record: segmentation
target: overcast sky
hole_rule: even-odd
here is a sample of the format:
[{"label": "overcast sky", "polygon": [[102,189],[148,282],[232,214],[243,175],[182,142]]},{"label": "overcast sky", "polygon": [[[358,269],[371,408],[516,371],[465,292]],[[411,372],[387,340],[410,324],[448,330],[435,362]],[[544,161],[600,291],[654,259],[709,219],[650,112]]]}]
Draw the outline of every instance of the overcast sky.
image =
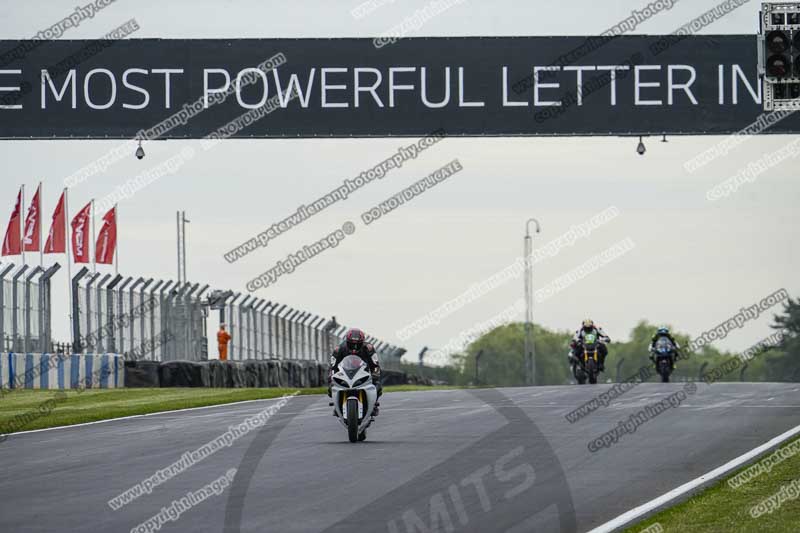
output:
[{"label": "overcast sky", "polygon": [[[596,319],[613,338],[624,338],[642,317],[696,335],[781,287],[798,294],[800,162],[791,158],[728,198],[709,203],[705,192],[756,159],[795,140],[789,136],[765,136],[748,140],[727,157],[689,175],[683,163],[722,139],[718,137],[670,138],[666,145],[649,138],[646,157],[635,154],[636,140],[623,138],[531,139],[446,139],[383,180],[375,182],[232,266],[221,257],[226,251],[392,154],[406,140],[232,140],[204,153],[198,141],[146,142],[146,159],[137,162],[133,155],[71,190],[71,216],[92,197],[100,199],[133,176],[191,147],[199,154],[172,175],[166,176],[119,204],[121,274],[176,278],[175,211],[185,209],[189,218],[188,270],[190,279],[244,292],[245,283],[304,245],[312,243],[418,179],[458,157],[465,170],[367,228],[362,225],[337,248],[325,252],[257,295],[328,316],[417,353],[424,344],[434,348],[512,305],[522,296],[523,279],[514,279],[404,343],[394,332],[513,262],[522,252],[525,219],[535,215],[543,225],[535,244],[543,244],[612,205],[620,215],[586,239],[535,266],[535,287],[539,288],[625,237],[636,243],[633,250],[535,308],[535,321],[553,329],[575,329],[586,315]],[[135,36],[173,38],[368,37],[379,35],[429,3],[424,0],[393,0],[359,21],[349,13],[361,1],[119,1],[67,33],[66,38],[96,38],[133,17],[141,28]],[[649,3],[644,1],[467,0],[426,23],[415,36],[518,35],[583,35],[600,33]],[[4,230],[21,182],[32,191],[40,179],[44,182],[44,214],[48,220],[66,177],[117,145],[120,141],[0,141],[0,227]],[[75,0],[52,0],[40,2],[3,2],[0,35],[7,39],[27,38],[74,10]],[[642,25],[634,33],[667,34],[719,2],[711,0],[683,0]],[[756,33],[759,3],[753,1],[704,30],[703,34]],[[768,334],[771,313],[717,344],[724,349],[744,349]],[[65,273],[56,278],[55,336],[68,339],[64,309]]]}]

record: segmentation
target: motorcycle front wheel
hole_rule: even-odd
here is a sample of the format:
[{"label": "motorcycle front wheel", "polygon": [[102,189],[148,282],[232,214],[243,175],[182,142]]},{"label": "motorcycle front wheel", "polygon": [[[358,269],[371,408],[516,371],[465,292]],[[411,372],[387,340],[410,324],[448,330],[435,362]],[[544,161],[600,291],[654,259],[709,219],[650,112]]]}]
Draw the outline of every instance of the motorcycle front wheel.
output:
[{"label": "motorcycle front wheel", "polygon": [[358,430],[358,401],[354,398],[347,399],[347,417],[348,437],[350,442],[353,443],[357,442],[359,437]]},{"label": "motorcycle front wheel", "polygon": [[584,385],[586,382],[586,375],[581,367],[576,363],[572,368],[572,372],[575,379],[578,385]]},{"label": "motorcycle front wheel", "polygon": [[660,369],[660,373],[662,380],[661,378],[662,383],[669,383],[670,381],[670,374],[669,369],[667,365],[663,365]]},{"label": "motorcycle front wheel", "polygon": [[592,359],[587,362],[587,372],[590,385],[591,384],[597,384],[597,368],[595,363]]}]

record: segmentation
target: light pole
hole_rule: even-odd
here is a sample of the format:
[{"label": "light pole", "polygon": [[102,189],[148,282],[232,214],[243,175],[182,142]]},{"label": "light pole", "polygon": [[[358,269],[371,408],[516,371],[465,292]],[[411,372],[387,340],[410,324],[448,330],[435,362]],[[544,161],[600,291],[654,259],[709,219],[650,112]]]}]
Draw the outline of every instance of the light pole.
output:
[{"label": "light pole", "polygon": [[186,217],[185,211],[179,211],[176,213],[177,233],[177,257],[178,279],[179,283],[187,281],[186,268],[186,224],[190,222]]},{"label": "light pole", "polygon": [[537,219],[531,217],[526,223],[526,232],[524,240],[525,285],[525,297],[526,309],[524,358],[526,377],[526,382],[530,385],[536,385],[535,354],[535,347],[533,341],[533,290],[532,267],[533,241],[530,229],[531,222],[535,223],[535,229],[536,233],[540,233],[540,225]]}]

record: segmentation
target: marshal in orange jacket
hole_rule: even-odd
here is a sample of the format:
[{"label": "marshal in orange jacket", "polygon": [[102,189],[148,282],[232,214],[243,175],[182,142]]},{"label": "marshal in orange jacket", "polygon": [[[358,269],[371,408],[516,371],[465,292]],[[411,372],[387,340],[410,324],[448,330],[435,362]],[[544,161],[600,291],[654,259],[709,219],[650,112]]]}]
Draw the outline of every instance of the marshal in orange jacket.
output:
[{"label": "marshal in orange jacket", "polygon": [[224,326],[221,326],[217,334],[219,355],[219,360],[223,361],[227,360],[228,347],[228,343],[231,338],[230,334],[226,331]]}]

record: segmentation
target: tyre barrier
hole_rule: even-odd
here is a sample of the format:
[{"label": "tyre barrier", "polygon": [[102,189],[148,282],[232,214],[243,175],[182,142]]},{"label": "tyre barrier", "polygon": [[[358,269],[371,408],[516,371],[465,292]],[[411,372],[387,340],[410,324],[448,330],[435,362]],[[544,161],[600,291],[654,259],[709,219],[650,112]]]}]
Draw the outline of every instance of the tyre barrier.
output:
[{"label": "tyre barrier", "polygon": [[260,386],[259,379],[259,368],[262,362],[253,360],[253,361],[244,361],[245,375],[245,387],[251,388],[255,388]]},{"label": "tyre barrier", "polygon": [[308,375],[309,383],[309,387],[317,387],[322,386],[322,382],[319,379],[319,365],[314,362],[308,362],[306,365],[306,371]]},{"label": "tyre barrier", "polygon": [[226,385],[229,388],[245,388],[246,384],[246,377],[244,363],[239,361],[227,361],[228,365],[225,365]]},{"label": "tyre barrier", "polygon": [[281,363],[279,366],[279,379],[280,387],[287,387],[291,386],[290,383],[290,368],[287,361],[281,361]]},{"label": "tyre barrier", "polygon": [[406,383],[412,385],[429,386],[433,385],[430,379],[415,375],[408,375],[407,378]]},{"label": "tyre barrier", "polygon": [[154,361],[135,361],[127,362],[124,369],[129,387],[201,387],[224,388],[286,387],[299,388],[317,387],[322,383],[327,386],[327,365],[321,365],[311,361],[252,360],[240,361],[223,361],[213,360],[205,362],[179,361],[160,362]]},{"label": "tyre barrier", "polygon": [[14,389],[77,389],[81,388],[94,389],[121,388],[126,386],[125,377],[124,358],[117,354],[40,354],[0,353],[0,388],[5,390]]},{"label": "tyre barrier", "polygon": [[[262,360],[228,361],[211,360],[206,362],[178,361],[161,362],[153,361],[125,361],[122,382],[127,387],[141,388],[148,387],[267,388],[272,387],[295,388],[328,387],[329,364],[312,361]],[[431,380],[397,371],[385,370],[382,377],[382,385],[431,385]]]},{"label": "tyre barrier", "polygon": [[408,376],[404,372],[388,370],[384,370],[382,378],[382,384],[387,386],[396,385],[403,385],[408,383]]},{"label": "tyre barrier", "polygon": [[307,387],[307,378],[303,380],[303,365],[298,361],[285,361],[284,363],[288,370],[288,386],[292,388],[303,388]]},{"label": "tyre barrier", "polygon": [[318,375],[318,379],[321,386],[327,386],[329,378],[330,365],[326,363],[321,363],[317,365]]},{"label": "tyre barrier", "polygon": [[261,388],[265,388],[269,387],[269,366],[268,362],[264,361],[258,361],[257,369],[258,373],[258,377],[257,386]]},{"label": "tyre barrier", "polygon": [[158,384],[168,383],[170,387],[210,387],[209,367],[198,362],[182,361],[170,361],[159,364],[158,369]]},{"label": "tyre barrier", "polygon": [[268,387],[285,387],[287,382],[282,380],[283,372],[282,367],[283,369],[282,361],[278,360],[267,360],[268,370]]},{"label": "tyre barrier", "polygon": [[210,387],[217,388],[226,388],[226,371],[225,369],[226,363],[215,360],[200,364],[207,364],[209,369]]},{"label": "tyre barrier", "polygon": [[155,361],[143,361],[125,361],[125,383],[127,388],[141,388],[158,387],[160,378],[159,375],[159,362]]},{"label": "tyre barrier", "polygon": [[[313,361],[291,360],[268,360],[224,361],[213,360],[204,362],[184,361],[173,361],[163,362],[144,360],[125,361],[123,356],[115,354],[34,354],[0,353],[0,389],[73,389],[84,388],[103,389],[107,388],[210,387],[218,388],[289,387],[294,388],[327,387],[330,365]],[[430,380],[402,372],[385,370],[382,381],[383,385],[400,385],[404,384],[431,385]]]}]

